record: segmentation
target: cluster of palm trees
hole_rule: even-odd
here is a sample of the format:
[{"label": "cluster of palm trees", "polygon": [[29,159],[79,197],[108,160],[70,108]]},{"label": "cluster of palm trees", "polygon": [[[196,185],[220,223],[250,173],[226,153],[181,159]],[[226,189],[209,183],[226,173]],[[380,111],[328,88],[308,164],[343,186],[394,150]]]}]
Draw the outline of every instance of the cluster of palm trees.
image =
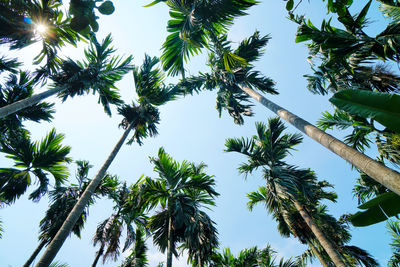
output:
[{"label": "cluster of palm trees", "polygon": [[[121,252],[119,243],[124,229],[127,233],[122,252],[135,245],[122,266],[143,266],[147,265],[145,237],[152,235],[154,244],[167,254],[166,266],[171,267],[173,256],[184,250],[194,266],[276,266],[272,250],[268,247],[263,250],[253,248],[245,250],[236,258],[227,250],[218,255],[218,233],[215,223],[203,209],[215,206],[215,178],[205,173],[205,163],[196,164],[185,161],[178,163],[161,148],[157,157],[151,158],[157,178],[143,177],[131,186],[121,182],[106,172],[124,143],[141,145],[144,139],[158,135],[157,125],[160,121],[159,107],[179,97],[207,90],[217,90],[216,106],[219,113],[226,109],[236,124],[244,124],[244,116],[253,116],[251,98],[259,102],[298,129],[349,162],[373,182],[375,191],[371,194],[371,187],[357,193],[363,197],[386,192],[400,193],[400,174],[362,153],[366,142],[358,139],[376,131],[381,156],[397,164],[399,159],[397,133],[391,129],[380,130],[374,127],[374,123],[339,110],[334,115],[327,113],[319,125],[325,129],[335,126],[344,128],[340,123],[356,127],[349,146],[267,99],[261,93],[277,94],[274,81],[253,68],[253,63],[260,58],[269,38],[256,32],[233,49],[227,33],[235,18],[246,14],[246,10],[258,3],[252,0],[201,1],[157,0],[147,6],[165,2],[170,10],[171,19],[167,28],[170,33],[165,41],[160,59],[146,55],[140,67],[131,65],[132,57],[115,57],[110,34],[99,44],[95,33],[98,29],[95,12],[109,15],[115,9],[110,1],[105,1],[98,7],[95,1],[71,0],[70,14],[63,14],[60,0],[8,0],[0,2],[0,44],[7,44],[16,50],[41,39],[43,47],[35,63],[40,64],[33,74],[21,70],[18,60],[0,57],[0,72],[8,75],[1,88],[0,103],[0,151],[14,162],[14,168],[0,168],[0,205],[12,205],[37,180],[38,187],[28,196],[35,202],[48,193],[50,197],[50,206],[40,224],[39,246],[23,266],[30,266],[40,251],[48,246],[36,266],[49,266],[70,233],[79,236],[90,208],[98,197],[107,197],[114,202],[113,213],[98,225],[92,244],[99,247],[92,266],[96,266],[99,260],[117,259]],[[365,251],[357,247],[347,245],[351,238],[344,222],[329,215],[322,201],[326,200],[335,201],[336,194],[325,190],[332,185],[324,181],[318,181],[313,171],[288,164],[284,160],[302,139],[299,134],[283,134],[285,127],[278,118],[268,119],[268,124],[256,123],[256,136],[249,139],[227,139],[226,151],[240,153],[248,157],[248,162],[239,167],[239,172],[248,175],[261,168],[265,184],[256,192],[248,193],[250,209],[261,202],[277,222],[279,232],[284,236],[293,235],[310,248],[296,261],[280,261],[279,266],[292,266],[304,264],[310,257],[317,257],[323,266],[378,266],[377,262]],[[362,61],[380,58],[399,60],[397,40],[389,34],[397,34],[398,28],[392,25],[374,41],[366,38],[362,30],[370,1],[356,19],[350,15],[347,4],[330,6],[330,12],[336,12],[348,31],[357,39],[344,35],[341,46],[336,41],[341,35],[326,22],[320,32],[302,18],[294,16],[289,5],[291,19],[300,24],[297,41],[312,40],[310,51],[316,56],[319,52],[323,62],[317,75],[310,78],[311,88],[324,94],[329,90],[340,90],[344,87],[357,87],[369,85],[373,90],[398,92],[398,77],[382,68],[373,69],[362,66]],[[88,178],[90,164],[86,161],[78,161],[77,184],[67,184],[70,147],[61,144],[64,137],[53,129],[39,142],[32,141],[28,130],[24,128],[24,121],[50,121],[53,117],[55,105],[43,101],[54,94],[63,101],[73,97],[91,93],[97,94],[106,114],[111,115],[111,105],[115,105],[122,118],[120,126],[125,131],[93,179]],[[186,77],[184,63],[194,54],[200,53],[203,48],[208,50],[210,71]],[[82,38],[90,42],[83,61],[77,61],[59,56],[57,51],[66,44],[76,45]],[[129,104],[121,100],[116,84],[131,70],[138,99]],[[45,22],[50,31],[38,38],[33,27],[40,22]],[[181,75],[182,79],[176,84],[166,84],[164,70],[171,76]],[[49,82],[48,90],[34,95],[34,88]],[[377,78],[367,82],[363,78],[368,73]],[[391,2],[391,16],[398,6]],[[355,45],[345,53],[343,45]],[[330,84],[326,90],[322,85],[327,78]],[[86,22],[84,14],[90,14],[90,19]],[[331,62],[334,53],[337,61]],[[157,68],[159,62],[164,69]],[[53,186],[49,176],[54,179]],[[344,62],[351,61],[351,66]]]}]

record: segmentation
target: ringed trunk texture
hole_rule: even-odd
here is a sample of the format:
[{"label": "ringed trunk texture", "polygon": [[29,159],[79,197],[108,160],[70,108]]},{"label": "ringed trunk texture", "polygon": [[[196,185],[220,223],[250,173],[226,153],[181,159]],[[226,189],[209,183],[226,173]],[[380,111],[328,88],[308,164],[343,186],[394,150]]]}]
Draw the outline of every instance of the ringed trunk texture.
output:
[{"label": "ringed trunk texture", "polygon": [[310,215],[305,211],[303,207],[298,201],[294,200],[294,204],[296,208],[317,239],[321,245],[327,253],[335,265],[336,266],[340,267],[344,267],[346,266],[341,257],[337,252],[330,240],[328,240],[324,234],[317,226],[314,222]]},{"label": "ringed trunk texture", "polygon": [[123,144],[132,128],[132,125],[129,125],[120,139],[101,168],[96,175],[92,180],[76,204],[51,242],[42,257],[37,264],[36,267],[48,267],[51,263],[71,231],[76,222],[89,202],[95,190],[101,182],[108,168],[118,153]]},{"label": "ringed trunk texture", "polygon": [[319,260],[322,266],[325,267],[329,267],[328,265],[322,257],[322,256],[319,252],[317,248],[310,242],[308,242],[308,245],[312,251]]},{"label": "ringed trunk texture", "polygon": [[310,137],[347,161],[360,170],[368,175],[376,181],[397,194],[400,195],[400,173],[389,168],[352,148],[341,141],[323,131],[306,121],[285,109],[267,99],[250,88],[240,85],[241,90],[242,90],[251,97],[275,113],[280,117],[290,123],[302,132]]},{"label": "ringed trunk texture", "polygon": [[97,265],[98,261],[103,253],[104,251],[104,244],[102,244],[99,250],[96,254],[96,256],[94,262],[92,263],[92,267],[95,267]]},{"label": "ringed trunk texture", "polygon": [[38,246],[27,261],[25,263],[23,266],[24,267],[29,267],[37,256],[44,246],[46,245],[47,241],[48,240],[42,240],[39,244]]},{"label": "ringed trunk texture", "polygon": [[61,92],[66,89],[65,88],[59,87],[52,89],[46,91],[39,94],[34,95],[28,98],[20,100],[16,102],[0,108],[0,119],[1,119],[9,115],[17,112],[22,109],[29,107],[57,93]]},{"label": "ringed trunk texture", "polygon": [[167,255],[167,260],[166,267],[172,267],[172,248],[173,244],[172,227],[172,222],[171,218],[169,218],[168,229],[168,238]]}]

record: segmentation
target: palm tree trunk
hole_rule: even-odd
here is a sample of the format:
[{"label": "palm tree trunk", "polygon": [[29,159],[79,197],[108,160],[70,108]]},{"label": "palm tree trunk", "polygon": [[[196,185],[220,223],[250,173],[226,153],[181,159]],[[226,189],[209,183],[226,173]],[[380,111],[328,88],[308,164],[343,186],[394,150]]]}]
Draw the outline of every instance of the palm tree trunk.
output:
[{"label": "palm tree trunk", "polygon": [[310,242],[308,242],[308,245],[314,254],[318,258],[320,262],[323,267],[329,267],[328,265],[322,257],[322,256],[319,252],[317,248]]},{"label": "palm tree trunk", "polygon": [[400,173],[388,168],[382,164],[361,153],[332,136],[328,134],[306,121],[267,99],[250,88],[240,85],[239,86],[242,90],[251,97],[275,113],[280,117],[290,123],[302,132],[330,150],[344,159],[379,183],[386,187],[400,196]]},{"label": "palm tree trunk", "polygon": [[0,108],[0,119],[1,119],[9,115],[17,112],[22,109],[29,107],[53,95],[63,91],[66,88],[61,87],[57,87],[46,91],[39,94],[34,95],[28,98],[20,100],[16,102]]},{"label": "palm tree trunk", "polygon": [[67,238],[76,222],[89,202],[95,190],[101,182],[108,168],[116,156],[126,139],[133,126],[132,123],[126,130],[118,142],[115,146],[105,162],[97,174],[92,180],[89,184],[80,198],[55,236],[47,248],[45,252],[42,257],[37,264],[36,267],[48,267],[53,260],[66,239]]},{"label": "palm tree trunk", "polygon": [[346,266],[341,257],[337,252],[330,240],[328,240],[324,234],[317,226],[314,222],[310,215],[306,212],[301,204],[296,200],[294,200],[294,204],[296,208],[319,242],[324,249],[327,253],[335,265],[336,266],[340,267],[344,267]]},{"label": "palm tree trunk", "polygon": [[198,267],[202,267],[203,266],[202,263],[200,255],[198,255]]},{"label": "palm tree trunk", "polygon": [[30,257],[25,263],[23,266],[24,267],[29,267],[37,256],[44,246],[45,246],[47,242],[48,241],[44,239],[44,240],[41,241],[38,246],[34,251]]},{"label": "palm tree trunk", "polygon": [[167,260],[166,267],[172,267],[172,248],[173,244],[172,227],[172,222],[171,218],[169,218],[168,229],[168,237],[167,254]]},{"label": "palm tree trunk", "polygon": [[95,259],[92,265],[92,267],[95,267],[97,265],[98,261],[103,253],[104,251],[104,245],[103,242],[99,250],[96,255]]}]

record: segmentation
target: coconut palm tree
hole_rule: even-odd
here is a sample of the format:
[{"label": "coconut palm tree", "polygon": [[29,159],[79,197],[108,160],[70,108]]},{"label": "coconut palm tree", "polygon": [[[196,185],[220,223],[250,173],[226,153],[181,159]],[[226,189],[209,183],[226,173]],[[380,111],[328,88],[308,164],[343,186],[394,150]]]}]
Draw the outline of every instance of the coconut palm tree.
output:
[{"label": "coconut palm tree", "polygon": [[[214,197],[219,194],[214,190],[215,181],[213,177],[208,175],[204,171],[205,165],[202,163],[198,165],[184,161],[180,164],[172,159],[161,147],[158,153],[158,158],[151,158],[152,163],[155,165],[154,170],[160,177],[154,179],[146,177],[143,184],[143,197],[150,210],[160,205],[162,209],[149,219],[149,228],[153,233],[153,241],[160,249],[163,252],[167,251],[167,258],[166,267],[172,267],[172,255],[177,256],[176,245],[179,242],[184,242],[186,238],[190,238],[193,234],[192,228],[192,223],[196,223],[196,216],[199,216],[200,208],[204,205],[214,205]],[[191,238],[198,239],[198,231],[196,236]]]},{"label": "coconut palm tree", "polygon": [[138,103],[132,103],[132,105],[124,105],[118,108],[118,112],[124,117],[120,125],[125,131],[100,169],[89,185],[80,199],[71,212],[58,233],[48,247],[37,266],[48,266],[55,256],[65,240],[71,231],[73,226],[79,217],[94,191],[100,183],[106,172],[131,131],[133,130],[133,136],[129,139],[128,144],[132,144],[135,141],[141,144],[143,138],[150,137],[157,135],[157,125],[160,119],[159,112],[157,107],[175,99],[181,93],[177,87],[164,85],[162,72],[158,70],[154,72],[153,68],[158,62],[157,58],[152,58],[146,55],[143,65],[139,68],[135,69],[139,76],[144,78],[135,80],[135,84],[138,96],[139,96]]},{"label": "coconut palm tree", "polygon": [[96,232],[93,238],[93,245],[96,246],[99,242],[100,246],[93,263],[92,267],[96,266],[99,259],[103,255],[103,264],[109,259],[116,261],[120,253],[119,243],[124,228],[126,228],[127,232],[126,240],[122,250],[122,253],[132,245],[136,238],[136,232],[131,224],[135,224],[137,228],[146,226],[146,218],[143,213],[143,207],[140,205],[132,205],[132,201],[128,202],[129,198],[137,198],[138,196],[137,190],[139,186],[135,185],[128,188],[125,182],[114,192],[110,194],[110,195],[115,204],[113,208],[115,212],[110,217],[106,219],[98,225]]},{"label": "coconut palm tree", "polygon": [[[63,185],[58,185],[52,190],[49,193],[51,203],[44,217],[40,222],[40,229],[39,240],[40,242],[38,246],[24,265],[24,267],[30,266],[43,247],[49,244],[80,197],[88,185],[90,181],[88,177],[89,169],[93,166],[87,161],[78,160],[76,163],[78,167],[76,175],[77,184]],[[90,205],[94,204],[96,198],[111,194],[118,185],[117,177],[107,174],[98,188],[96,189],[95,193],[73,228],[72,231],[79,238],[88,214]]]},{"label": "coconut palm tree", "polygon": [[10,134],[7,140],[0,140],[1,145],[0,152],[5,153],[7,158],[13,159],[15,168],[0,168],[0,198],[3,204],[11,204],[23,194],[32,183],[34,176],[38,181],[38,187],[30,194],[29,199],[35,201],[39,201],[42,196],[48,192],[48,188],[50,181],[48,177],[49,173],[54,179],[56,185],[64,182],[68,176],[68,168],[64,165],[72,160],[68,156],[71,147],[60,144],[64,138],[64,134],[59,134],[53,129],[39,142],[32,142],[29,133],[25,130],[16,131]]},{"label": "coconut palm tree", "polygon": [[123,75],[133,68],[130,64],[132,57],[130,56],[123,60],[119,57],[111,56],[115,50],[110,46],[112,40],[109,34],[100,45],[97,41],[94,35],[91,39],[91,44],[89,48],[85,53],[86,60],[82,62],[76,62],[71,59],[63,60],[60,64],[60,71],[50,75],[50,78],[53,82],[50,89],[44,92],[16,102],[0,108],[0,119],[37,103],[45,99],[50,96],[57,94],[64,101],[70,97],[81,95],[88,94],[91,90],[99,95],[99,101],[103,106],[106,113],[111,115],[110,104],[120,105],[123,102],[119,99],[119,95],[115,88],[115,83],[122,79]]},{"label": "coconut palm tree", "polygon": [[239,171],[247,175],[260,168],[263,172],[263,176],[266,182],[266,191],[269,195],[266,201],[270,212],[279,212],[285,205],[292,204],[300,214],[303,219],[332,260],[338,266],[345,266],[342,258],[338,253],[333,243],[328,239],[317,225],[307,208],[305,203],[312,202],[319,199],[321,194],[330,196],[318,188],[315,175],[309,170],[300,169],[296,167],[286,164],[283,160],[290,152],[294,145],[298,144],[302,141],[299,135],[283,134],[285,127],[279,118],[268,119],[268,126],[262,123],[256,123],[257,135],[249,139],[227,139],[226,144],[226,152],[237,152],[248,156],[248,162],[243,164],[239,167]]},{"label": "coconut palm tree", "polygon": [[209,65],[212,69],[211,73],[200,73],[200,75],[184,79],[181,84],[185,87],[188,93],[198,92],[202,90],[212,90],[219,87],[217,95],[217,108],[220,112],[223,108],[228,110],[229,114],[234,117],[235,122],[241,124],[243,120],[242,116],[247,116],[252,115],[251,106],[246,103],[250,97],[263,105],[294,126],[302,132],[343,158],[381,184],[400,195],[400,173],[384,166],[378,162],[361,153],[306,121],[269,100],[256,91],[272,93],[276,93],[272,80],[253,70],[252,62],[256,61],[262,54],[261,50],[267,43],[269,38],[267,36],[261,37],[257,31],[251,37],[242,41],[238,47],[231,53],[247,62],[247,65],[240,61],[234,61],[228,69],[225,60],[226,51],[231,51],[230,44],[224,36],[216,38],[209,57]]}]

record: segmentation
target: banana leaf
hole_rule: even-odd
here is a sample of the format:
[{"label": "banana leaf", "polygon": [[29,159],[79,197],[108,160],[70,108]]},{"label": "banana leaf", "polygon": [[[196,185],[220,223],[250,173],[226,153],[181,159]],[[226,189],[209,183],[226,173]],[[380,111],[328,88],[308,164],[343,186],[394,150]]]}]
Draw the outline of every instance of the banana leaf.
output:
[{"label": "banana leaf", "polygon": [[359,90],[341,90],[333,95],[333,97],[329,101],[340,109],[354,115],[358,115],[365,118],[372,118],[386,127],[396,132],[400,133],[400,95],[367,91]]},{"label": "banana leaf", "polygon": [[362,227],[371,225],[387,220],[389,217],[394,216],[400,213],[400,196],[392,192],[388,192],[380,195],[373,199],[357,207],[366,211],[360,211],[356,213],[349,217],[350,222],[357,227]]}]

